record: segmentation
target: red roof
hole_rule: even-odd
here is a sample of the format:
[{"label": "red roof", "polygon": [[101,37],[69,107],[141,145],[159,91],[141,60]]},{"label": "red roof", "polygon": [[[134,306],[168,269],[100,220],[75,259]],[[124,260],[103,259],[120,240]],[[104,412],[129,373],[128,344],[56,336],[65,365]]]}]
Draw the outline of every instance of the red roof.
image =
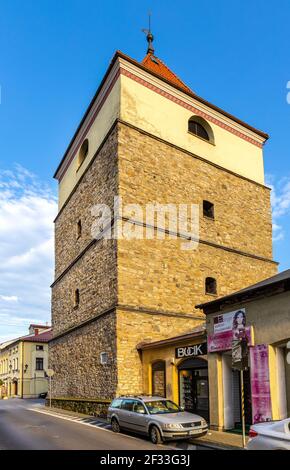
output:
[{"label": "red roof", "polygon": [[164,62],[151,53],[148,53],[145,57],[141,63],[141,64],[147,68],[151,71],[157,74],[176,85],[188,92],[192,93],[191,89],[184,84],[164,63]]},{"label": "red roof", "polygon": [[43,332],[37,335],[30,335],[19,338],[19,340],[23,341],[36,342],[41,342],[45,343],[49,342],[52,338],[52,329],[50,329],[48,330]]}]

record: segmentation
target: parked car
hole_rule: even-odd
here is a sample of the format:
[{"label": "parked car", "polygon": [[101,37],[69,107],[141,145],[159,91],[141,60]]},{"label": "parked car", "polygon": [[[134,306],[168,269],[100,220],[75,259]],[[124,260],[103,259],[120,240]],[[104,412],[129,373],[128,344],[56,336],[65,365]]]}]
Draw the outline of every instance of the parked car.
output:
[{"label": "parked car", "polygon": [[108,410],[108,421],[111,423],[113,432],[120,432],[121,429],[127,430],[149,436],[153,444],[157,444],[165,440],[188,439],[194,437],[199,437],[205,435],[209,429],[206,420],[200,416],[189,412],[186,412],[172,401],[162,397],[152,396],[122,396],[113,400]]},{"label": "parked car", "polygon": [[256,424],[251,426],[249,434],[249,440],[247,446],[247,450],[290,450],[290,418],[283,420],[279,421],[267,422]]}]

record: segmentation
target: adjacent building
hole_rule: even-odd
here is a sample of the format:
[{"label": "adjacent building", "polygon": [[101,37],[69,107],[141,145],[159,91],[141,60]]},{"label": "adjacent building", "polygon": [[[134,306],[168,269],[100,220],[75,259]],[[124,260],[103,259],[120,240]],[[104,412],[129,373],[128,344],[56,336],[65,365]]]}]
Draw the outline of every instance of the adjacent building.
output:
[{"label": "adjacent building", "polygon": [[236,331],[239,337],[245,330],[248,341],[248,353],[246,359],[244,375],[245,417],[248,425],[262,421],[283,419],[290,416],[290,269],[254,285],[229,295],[198,306],[205,313],[208,342],[208,350],[207,359],[208,363],[210,418],[211,427],[221,430],[227,430],[239,426],[241,422],[241,395],[240,372],[233,366],[232,341]]},{"label": "adjacent building", "polygon": [[52,336],[51,328],[47,326],[31,324],[29,328],[29,334],[25,336],[0,344],[0,397],[8,397],[31,398],[38,397],[40,393],[45,393],[48,389],[48,383],[45,371],[48,369],[48,343]]},{"label": "adjacent building", "polygon": [[[55,173],[59,186],[59,212],[55,221],[55,278],[52,288],[52,317],[53,337],[50,343],[50,367],[55,371],[53,387],[54,399],[73,401],[90,399],[101,402],[123,393],[141,393],[147,389],[141,354],[146,355],[146,361],[157,362],[165,357],[149,355],[149,347],[160,349],[156,343],[178,335],[183,336],[203,326],[205,316],[195,305],[226,295],[277,273],[277,266],[272,257],[272,234],[270,192],[264,181],[263,148],[267,135],[200,97],[180,80],[155,54],[151,44],[145,57],[140,63],[120,52],[116,53],[93,99],[81,121]],[[123,205],[136,204],[145,210],[147,204],[196,204],[199,208],[199,244],[196,250],[183,250],[182,246],[188,238],[186,234],[166,229],[159,224],[157,216],[150,225],[132,206],[116,218],[113,213],[115,196],[121,197]],[[107,204],[113,215],[104,232],[119,224],[134,232],[137,226],[152,232],[149,239],[92,237],[92,229],[98,216],[93,208],[98,204]],[[156,370],[155,378],[162,376]]]}]

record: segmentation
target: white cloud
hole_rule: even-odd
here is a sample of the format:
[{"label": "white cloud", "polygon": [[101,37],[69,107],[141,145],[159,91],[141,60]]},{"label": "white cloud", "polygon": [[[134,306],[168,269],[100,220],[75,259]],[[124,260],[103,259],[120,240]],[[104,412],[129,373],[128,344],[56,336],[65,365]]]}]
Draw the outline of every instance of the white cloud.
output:
[{"label": "white cloud", "polygon": [[284,224],[282,223],[284,217],[290,215],[290,177],[284,177],[277,181],[273,175],[267,175],[266,179],[268,185],[272,188],[271,195],[272,214],[273,220],[273,241],[276,242],[284,239],[285,233]]},{"label": "white cloud", "polygon": [[10,296],[0,295],[0,301],[2,300],[6,302],[16,302],[18,301],[18,297],[16,296],[12,296],[14,295]]},{"label": "white cloud", "polygon": [[0,342],[9,337],[15,337],[27,333],[27,328],[31,322],[39,323],[50,320],[50,285],[53,279],[53,221],[57,212],[57,204],[56,197],[51,188],[41,182],[36,176],[20,165],[16,165],[13,171],[9,170],[0,171]]}]

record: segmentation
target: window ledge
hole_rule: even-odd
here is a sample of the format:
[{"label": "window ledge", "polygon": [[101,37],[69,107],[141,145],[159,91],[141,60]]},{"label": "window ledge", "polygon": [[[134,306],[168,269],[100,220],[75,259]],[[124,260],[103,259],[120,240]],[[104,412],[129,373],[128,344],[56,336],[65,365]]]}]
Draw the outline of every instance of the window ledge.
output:
[{"label": "window ledge", "polygon": [[189,133],[190,135],[195,137],[213,146],[217,146],[216,145],[215,143],[210,141],[210,140],[205,139],[193,133],[194,132],[187,131],[188,135]]},{"label": "window ledge", "polygon": [[218,297],[218,294],[211,293],[207,292],[205,292],[205,295],[216,298]]},{"label": "window ledge", "polygon": [[77,170],[76,168],[76,173],[78,173],[78,172],[84,164],[85,161],[87,157],[85,157],[85,159],[79,164],[78,165]]},{"label": "window ledge", "polygon": [[213,222],[215,222],[215,218],[214,217],[210,217],[205,215],[203,215],[203,218],[207,220],[209,220]]}]

